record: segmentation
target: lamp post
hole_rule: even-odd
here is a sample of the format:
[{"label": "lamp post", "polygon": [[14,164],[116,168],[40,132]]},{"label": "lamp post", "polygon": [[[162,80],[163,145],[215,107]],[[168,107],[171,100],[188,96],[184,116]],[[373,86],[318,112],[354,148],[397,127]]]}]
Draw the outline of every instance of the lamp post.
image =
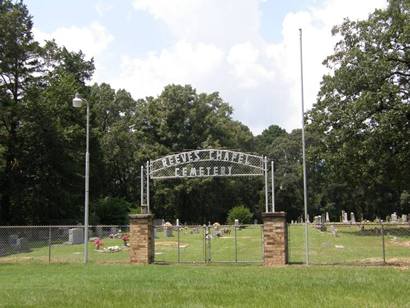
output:
[{"label": "lamp post", "polygon": [[76,94],[72,101],[73,107],[78,108],[82,106],[83,102],[85,102],[87,107],[86,120],[86,141],[85,176],[85,200],[84,221],[84,263],[86,264],[88,260],[88,238],[89,204],[89,110],[89,105],[88,101],[84,99],[77,93]]}]

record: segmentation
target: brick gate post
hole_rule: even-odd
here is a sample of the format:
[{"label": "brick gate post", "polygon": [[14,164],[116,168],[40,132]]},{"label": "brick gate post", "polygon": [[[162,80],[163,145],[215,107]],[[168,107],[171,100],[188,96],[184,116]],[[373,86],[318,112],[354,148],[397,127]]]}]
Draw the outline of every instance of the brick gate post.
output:
[{"label": "brick gate post", "polygon": [[155,245],[154,241],[153,218],[153,214],[136,214],[134,215],[129,215],[130,221],[130,232],[129,243],[130,247],[129,251],[130,261],[131,263],[142,264],[149,264],[154,262],[154,251]]},{"label": "brick gate post", "polygon": [[286,212],[275,212],[273,213],[262,213],[263,224],[264,252],[264,266],[284,265],[288,263],[288,244],[287,233]]}]

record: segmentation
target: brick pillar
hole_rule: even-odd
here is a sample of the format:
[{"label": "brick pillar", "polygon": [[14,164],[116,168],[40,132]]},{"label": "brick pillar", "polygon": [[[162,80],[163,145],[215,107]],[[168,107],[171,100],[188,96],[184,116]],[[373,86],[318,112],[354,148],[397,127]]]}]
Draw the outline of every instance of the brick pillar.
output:
[{"label": "brick pillar", "polygon": [[264,265],[267,266],[284,265],[288,263],[288,248],[287,233],[286,212],[276,212],[274,213],[262,213],[263,225],[264,247]]},{"label": "brick pillar", "polygon": [[137,214],[135,215],[129,215],[130,221],[130,232],[129,243],[130,247],[129,251],[130,261],[131,263],[142,264],[148,264],[154,262],[154,245],[153,214]]}]

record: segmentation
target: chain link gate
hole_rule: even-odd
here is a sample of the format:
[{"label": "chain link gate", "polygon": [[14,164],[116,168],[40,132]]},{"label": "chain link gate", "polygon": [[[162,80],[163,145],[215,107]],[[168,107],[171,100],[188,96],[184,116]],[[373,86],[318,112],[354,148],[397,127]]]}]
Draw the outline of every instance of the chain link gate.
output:
[{"label": "chain link gate", "polygon": [[257,224],[253,225],[233,225],[173,226],[166,224],[155,227],[155,262],[160,263],[261,263],[263,260],[263,230],[262,225]]},{"label": "chain link gate", "polygon": [[[155,261],[160,262],[200,262],[204,263],[217,262],[262,262],[263,257],[263,233],[260,225],[220,226],[221,230],[216,230],[214,226],[164,226],[155,226]],[[273,205],[270,210],[274,212],[274,182],[273,161],[268,169],[268,158],[252,154],[228,150],[212,149],[202,149],[172,154],[147,162],[145,168],[141,165],[141,201],[142,213],[150,213],[150,180],[162,180],[188,178],[219,177],[244,177],[263,176],[265,183],[265,211],[269,213],[269,204]],[[176,232],[176,240],[172,234]],[[272,186],[267,182],[271,179]]]}]

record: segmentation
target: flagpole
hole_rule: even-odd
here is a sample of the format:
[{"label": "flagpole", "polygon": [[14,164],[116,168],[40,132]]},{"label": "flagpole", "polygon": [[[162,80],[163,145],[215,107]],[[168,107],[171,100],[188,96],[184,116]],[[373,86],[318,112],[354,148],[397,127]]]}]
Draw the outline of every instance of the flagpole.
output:
[{"label": "flagpole", "polygon": [[308,239],[308,224],[307,201],[307,190],[306,167],[305,143],[304,120],[304,97],[303,74],[303,63],[302,40],[302,29],[299,29],[300,37],[300,58],[301,80],[301,96],[302,118],[302,145],[303,167],[303,175],[304,197],[304,205],[305,227],[305,264],[309,266],[309,262]]}]

